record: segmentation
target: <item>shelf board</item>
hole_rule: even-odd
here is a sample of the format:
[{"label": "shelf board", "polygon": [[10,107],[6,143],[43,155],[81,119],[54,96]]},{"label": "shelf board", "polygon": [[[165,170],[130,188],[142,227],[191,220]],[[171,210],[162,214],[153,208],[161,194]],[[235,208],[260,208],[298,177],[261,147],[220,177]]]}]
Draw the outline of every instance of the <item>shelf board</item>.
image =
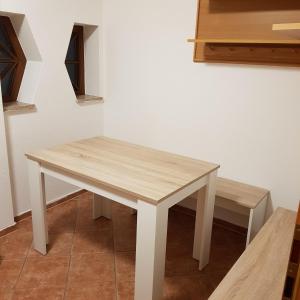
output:
[{"label": "shelf board", "polygon": [[36,106],[33,104],[23,103],[25,102],[14,101],[16,102],[11,102],[3,103],[3,110],[6,112],[19,112],[23,113],[32,112],[36,111]]},{"label": "shelf board", "polygon": [[300,44],[300,39],[298,40],[284,39],[273,40],[249,39],[219,39],[213,38],[215,39],[188,39],[188,42],[194,43],[198,43],[225,44]]},{"label": "shelf board", "polygon": [[288,34],[295,37],[300,38],[300,23],[282,23],[280,24],[273,24],[272,30],[275,31],[280,31]]},{"label": "shelf board", "polygon": [[279,24],[273,24],[272,30],[274,31],[293,30],[300,30],[300,23],[281,23]]},{"label": "shelf board", "polygon": [[86,95],[77,95],[76,98],[77,98],[77,102],[78,104],[93,103],[100,103],[104,102],[103,97],[98,96]]}]

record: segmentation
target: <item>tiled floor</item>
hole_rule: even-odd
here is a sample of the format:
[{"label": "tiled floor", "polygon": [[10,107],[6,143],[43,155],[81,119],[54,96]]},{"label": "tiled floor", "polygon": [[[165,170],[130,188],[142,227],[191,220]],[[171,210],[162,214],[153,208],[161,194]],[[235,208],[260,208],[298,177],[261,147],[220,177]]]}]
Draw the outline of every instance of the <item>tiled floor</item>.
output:
[{"label": "tiled floor", "polygon": [[[0,300],[22,299],[35,300],[69,299],[73,300],[82,299],[90,300],[97,299],[105,300],[115,299],[126,300],[133,299],[134,279],[136,216],[131,215],[129,209],[115,203],[113,207],[113,220],[111,221],[102,218],[95,221],[91,219],[91,194],[86,193],[49,210],[47,215],[50,235],[49,254],[44,257],[31,249],[32,238],[31,219],[27,219],[19,223],[17,230],[5,236],[0,238]],[[166,265],[166,275],[164,289],[164,299],[200,300],[207,299],[212,292],[242,252],[245,244],[245,236],[225,229],[218,225],[214,225],[211,257],[211,263],[202,271],[198,271],[198,264],[192,257],[194,218],[190,216],[171,210],[169,214],[169,222]]]}]

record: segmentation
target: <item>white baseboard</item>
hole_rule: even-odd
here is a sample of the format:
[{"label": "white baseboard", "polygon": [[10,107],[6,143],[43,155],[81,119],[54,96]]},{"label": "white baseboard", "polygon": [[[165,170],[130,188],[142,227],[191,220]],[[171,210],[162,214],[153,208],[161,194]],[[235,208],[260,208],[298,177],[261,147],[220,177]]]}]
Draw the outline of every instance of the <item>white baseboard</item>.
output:
[{"label": "white baseboard", "polygon": [[[68,197],[82,190],[83,189],[77,189],[69,193],[64,194],[60,197],[55,198],[51,200],[47,201],[47,205],[52,204],[63,199]],[[24,215],[31,212],[31,209],[27,210],[23,212],[22,212],[15,216],[16,217]]]}]

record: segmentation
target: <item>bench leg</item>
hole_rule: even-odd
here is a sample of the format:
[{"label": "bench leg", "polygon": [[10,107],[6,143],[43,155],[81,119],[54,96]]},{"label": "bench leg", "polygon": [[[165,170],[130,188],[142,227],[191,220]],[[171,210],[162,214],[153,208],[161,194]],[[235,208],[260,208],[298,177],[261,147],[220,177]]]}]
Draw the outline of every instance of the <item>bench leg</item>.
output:
[{"label": "bench leg", "polygon": [[95,194],[94,193],[93,200],[93,219],[96,219],[103,216],[104,217],[108,219],[111,219],[111,200],[105,198],[99,195]]},{"label": "bench leg", "polygon": [[246,246],[247,247],[265,223],[266,212],[269,195],[267,195],[258,205],[256,208],[250,210],[250,215],[249,220],[247,237]]},{"label": "bench leg", "polygon": [[33,248],[45,256],[47,252],[46,245],[48,241],[48,234],[45,211],[46,212],[45,186],[44,174],[41,172],[39,163],[34,161],[28,160],[28,173],[30,193],[30,200],[32,212],[33,236]]},{"label": "bench leg", "polygon": [[211,237],[213,221],[214,208],[215,202],[216,186],[217,170],[208,176],[208,182],[207,186],[203,189],[199,190],[198,195],[196,212],[195,231],[194,240],[193,257],[199,261],[199,269],[201,270],[208,264],[210,255]]}]

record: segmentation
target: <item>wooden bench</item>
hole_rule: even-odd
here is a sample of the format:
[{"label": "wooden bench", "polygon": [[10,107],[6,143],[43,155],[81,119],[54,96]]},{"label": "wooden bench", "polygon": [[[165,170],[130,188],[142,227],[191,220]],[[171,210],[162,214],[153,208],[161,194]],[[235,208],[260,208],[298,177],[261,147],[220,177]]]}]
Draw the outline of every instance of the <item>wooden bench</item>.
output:
[{"label": "wooden bench", "polygon": [[208,300],[282,300],[283,293],[293,238],[296,218],[296,213],[282,208],[278,208],[258,234],[220,284]]},{"label": "wooden bench", "polygon": [[[248,217],[248,228],[247,235],[246,246],[248,246],[258,232],[265,223],[267,206],[270,195],[269,191],[265,189],[250,185],[227,179],[219,177],[217,178],[216,193],[216,206]],[[197,199],[197,192],[188,198]]]},{"label": "wooden bench", "polygon": [[217,180],[216,201],[216,205],[223,208],[247,215],[249,216],[248,229],[247,237],[246,246],[248,246],[265,222],[267,205],[270,194],[268,190],[254,186],[223,178],[219,177]]}]

